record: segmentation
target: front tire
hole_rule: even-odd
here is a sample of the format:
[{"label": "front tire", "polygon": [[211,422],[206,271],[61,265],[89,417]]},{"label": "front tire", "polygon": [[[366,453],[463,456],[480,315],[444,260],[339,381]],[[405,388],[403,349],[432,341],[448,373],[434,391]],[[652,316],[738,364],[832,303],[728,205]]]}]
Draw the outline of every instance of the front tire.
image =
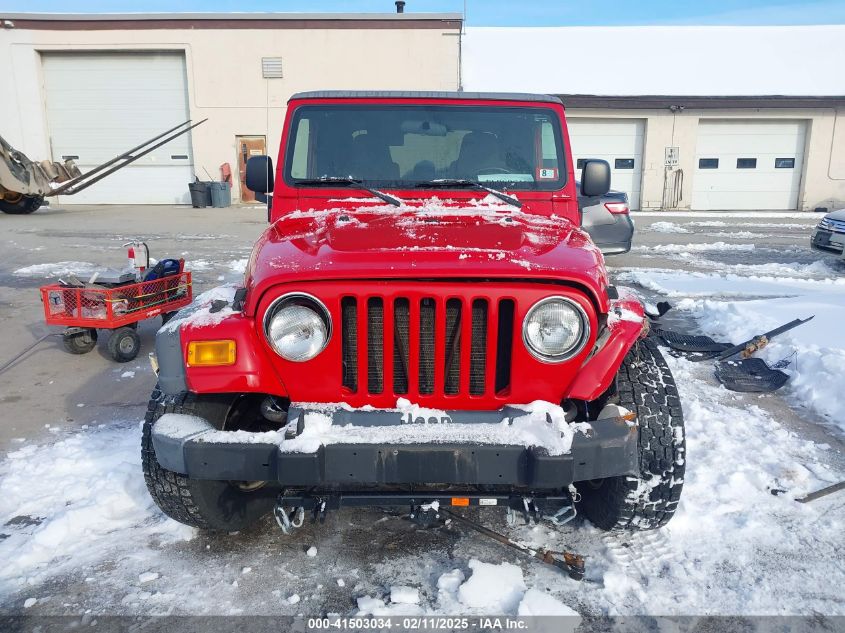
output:
[{"label": "front tire", "polygon": [[21,196],[17,201],[11,202],[7,200],[0,200],[0,211],[9,214],[14,214],[18,215],[25,214],[31,214],[40,208],[44,200],[43,196]]},{"label": "front tire", "polygon": [[639,444],[640,473],[638,477],[622,476],[578,484],[578,490],[582,496],[581,507],[584,514],[594,525],[603,530],[630,531],[657,529],[667,524],[674,514],[681,495],[685,464],[685,444],[683,415],[676,385],[669,369],[655,342],[649,338],[638,342],[629,352],[617,375],[618,404],[636,413],[639,426]]},{"label": "front tire", "polygon": [[231,428],[237,413],[239,396],[230,394],[215,394],[201,395],[185,392],[173,396],[163,394],[157,387],[151,396],[144,422],[141,454],[145,482],[152,498],[164,514],[184,524],[205,530],[224,531],[237,531],[250,526],[273,509],[278,491],[268,486],[240,485],[236,482],[205,480],[197,480],[162,468],[156,458],[151,435],[153,423],[166,413],[194,415],[203,418],[219,429]]}]

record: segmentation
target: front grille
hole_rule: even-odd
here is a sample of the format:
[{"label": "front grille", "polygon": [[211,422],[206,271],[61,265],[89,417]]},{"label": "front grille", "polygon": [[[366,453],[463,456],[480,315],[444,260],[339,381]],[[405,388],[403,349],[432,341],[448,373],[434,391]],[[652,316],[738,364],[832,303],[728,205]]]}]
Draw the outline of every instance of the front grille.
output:
[{"label": "front grille", "polygon": [[819,224],[818,228],[838,233],[845,233],[845,220],[840,220],[829,218],[823,218]]},{"label": "front grille", "polygon": [[[515,304],[506,298],[496,300],[431,297],[366,298],[344,297],[341,302],[341,342],[343,387],[356,394],[363,385],[369,394],[391,393],[397,396],[457,396],[463,394],[482,396],[502,393],[510,387]],[[363,338],[366,342],[366,351],[359,348]],[[362,384],[359,374],[367,377]]]}]

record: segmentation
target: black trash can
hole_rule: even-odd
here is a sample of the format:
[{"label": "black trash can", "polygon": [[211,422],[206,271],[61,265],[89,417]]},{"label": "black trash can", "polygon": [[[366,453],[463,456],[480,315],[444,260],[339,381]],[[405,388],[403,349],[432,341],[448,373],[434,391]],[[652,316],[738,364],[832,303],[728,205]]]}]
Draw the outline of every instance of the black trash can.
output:
[{"label": "black trash can", "polygon": [[210,182],[195,181],[195,182],[189,184],[189,190],[191,199],[191,203],[194,208],[203,208],[211,206],[212,203],[211,196]]}]

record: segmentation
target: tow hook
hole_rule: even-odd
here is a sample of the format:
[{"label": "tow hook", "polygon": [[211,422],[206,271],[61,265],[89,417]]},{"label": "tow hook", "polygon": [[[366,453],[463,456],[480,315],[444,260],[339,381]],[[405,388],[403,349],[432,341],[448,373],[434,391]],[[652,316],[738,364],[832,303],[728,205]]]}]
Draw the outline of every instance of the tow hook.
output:
[{"label": "tow hook", "polygon": [[436,525],[441,517],[439,510],[439,503],[436,501],[420,505],[412,505],[409,515],[410,520],[420,527],[424,529],[430,528]]},{"label": "tow hook", "polygon": [[570,501],[569,505],[565,505],[558,509],[553,515],[546,517],[550,522],[559,527],[573,520],[577,515],[576,505],[581,499],[581,495],[577,491],[574,485],[570,484],[568,488],[570,497]]},{"label": "tow hook", "polygon": [[285,535],[288,535],[296,529],[300,528],[304,524],[305,512],[305,508],[301,506],[297,507],[290,507],[281,505],[281,496],[273,508],[273,515],[279,527]]}]

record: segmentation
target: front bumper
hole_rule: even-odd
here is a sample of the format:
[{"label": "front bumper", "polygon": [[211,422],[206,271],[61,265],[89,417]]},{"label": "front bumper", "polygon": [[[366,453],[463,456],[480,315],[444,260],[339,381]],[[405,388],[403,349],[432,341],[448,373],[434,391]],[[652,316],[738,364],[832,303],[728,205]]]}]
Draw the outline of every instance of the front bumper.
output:
[{"label": "front bumper", "polygon": [[[415,485],[517,486],[536,490],[561,488],[573,482],[635,474],[639,471],[637,426],[617,417],[594,421],[590,433],[575,433],[570,451],[561,455],[550,455],[544,448],[513,445],[462,443],[333,443],[322,445],[313,452],[292,452],[284,448],[284,434],[252,438],[243,432],[218,431],[203,419],[174,420],[185,416],[163,416],[152,427],[152,440],[157,459],[164,468],[196,479],[277,482],[284,486],[335,488],[350,486]],[[511,415],[506,408],[497,412],[447,411],[450,420],[461,423],[488,423],[497,418],[501,424]],[[351,420],[358,426],[383,426],[387,421],[382,411],[342,411],[341,426]],[[306,410],[292,406],[289,413],[292,421],[305,414]]]},{"label": "front bumper", "polygon": [[845,248],[845,235],[822,229],[816,229],[813,234],[811,240],[811,247],[815,249],[827,252],[842,253]]}]

